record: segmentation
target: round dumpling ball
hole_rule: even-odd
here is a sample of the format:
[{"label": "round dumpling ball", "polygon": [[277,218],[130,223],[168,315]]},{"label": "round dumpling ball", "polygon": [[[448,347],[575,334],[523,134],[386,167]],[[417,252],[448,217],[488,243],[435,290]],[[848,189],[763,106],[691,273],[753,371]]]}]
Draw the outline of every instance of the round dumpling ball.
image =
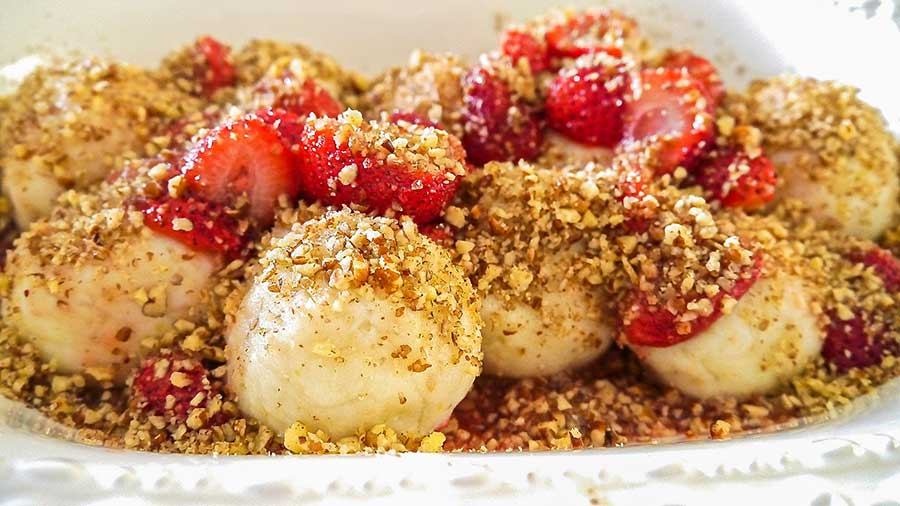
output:
[{"label": "round dumpling ball", "polygon": [[4,321],[20,335],[32,341],[47,359],[55,362],[63,372],[77,372],[89,368],[108,368],[116,379],[121,380],[138,364],[142,340],[157,338],[171,330],[178,319],[198,319],[211,278],[223,263],[218,257],[192,251],[181,243],[143,227],[143,214],[116,209],[104,209],[88,215],[37,222],[18,239],[7,260],[6,271],[10,284],[2,302]]},{"label": "round dumpling ball", "polygon": [[606,242],[616,202],[603,175],[589,170],[569,171],[543,168],[523,163],[489,163],[481,171],[463,181],[457,207],[448,210],[444,219],[459,228],[455,247],[461,265],[466,267],[483,301],[485,373],[510,377],[546,376],[581,366],[601,356],[614,341],[616,324],[610,298],[602,287],[604,280],[599,263],[603,261],[600,250],[611,251]]},{"label": "round dumpling ball", "polygon": [[373,217],[346,210],[329,212],[322,217],[294,225],[291,231],[273,241],[261,257],[259,269],[237,310],[230,317],[227,332],[228,383],[243,411],[280,433],[296,422],[336,437],[344,437],[383,423],[398,431],[425,435],[447,419],[456,404],[464,398],[481,369],[481,339],[478,297],[468,280],[452,262],[446,251],[418,232],[412,221]]},{"label": "round dumpling ball", "polygon": [[687,394],[700,398],[723,397],[742,397],[770,392],[788,381],[819,355],[824,341],[824,335],[819,319],[813,309],[813,290],[805,280],[793,274],[778,272],[759,278],[727,313],[722,315],[710,326],[691,338],[668,347],[630,346],[642,362],[646,365],[665,383]]},{"label": "round dumpling ball", "polygon": [[782,182],[775,197],[797,199],[804,203],[808,213],[819,222],[830,225],[847,234],[866,239],[874,239],[895,222],[900,208],[900,177],[897,159],[892,149],[893,141],[882,116],[877,110],[859,99],[855,88],[832,82],[792,76],[781,76],[767,80],[754,82],[745,95],[734,97],[727,109],[743,123],[747,123],[759,129],[763,148],[776,167]]},{"label": "round dumpling ball", "polygon": [[153,147],[152,138],[165,145],[159,137],[170,122],[201,107],[198,101],[176,90],[162,87],[148,72],[136,67],[93,59],[56,61],[40,67],[25,79],[9,102],[9,108],[0,120],[0,166],[3,170],[2,188],[11,202],[16,223],[23,228],[36,219],[47,216],[56,204],[56,197],[68,189],[87,189],[122,167],[123,160],[140,156],[166,146]]}]

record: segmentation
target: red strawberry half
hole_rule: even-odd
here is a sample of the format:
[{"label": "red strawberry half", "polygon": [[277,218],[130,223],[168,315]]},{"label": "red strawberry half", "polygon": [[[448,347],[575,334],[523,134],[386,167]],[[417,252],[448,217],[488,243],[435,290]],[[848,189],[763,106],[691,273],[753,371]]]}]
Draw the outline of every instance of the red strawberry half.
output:
[{"label": "red strawberry half", "polygon": [[886,290],[892,293],[900,292],[900,261],[890,252],[874,245],[872,248],[865,251],[858,250],[854,251],[848,255],[851,260],[857,263],[861,263],[867,267],[873,269],[874,272],[882,281]]},{"label": "red strawberry half", "polygon": [[715,67],[706,59],[697,55],[690,51],[685,50],[681,51],[673,51],[668,53],[661,64],[662,67],[685,71],[692,77],[702,86],[712,111],[717,106],[724,94],[724,85]]},{"label": "red strawberry half", "polygon": [[235,68],[230,59],[230,48],[212,37],[206,36],[196,40],[194,48],[199,57],[194,68],[195,77],[200,81],[203,92],[206,96],[210,96],[216,91],[221,88],[234,85],[236,78]]},{"label": "red strawberry half", "polygon": [[538,156],[543,137],[541,123],[537,113],[531,105],[513,96],[507,84],[493,70],[486,66],[477,66],[464,77],[464,133],[463,142],[470,161],[479,166],[491,161],[516,161],[520,159],[531,160]]},{"label": "red strawberry half", "polygon": [[872,324],[870,315],[860,310],[856,310],[852,319],[843,322],[832,310],[828,314],[830,320],[826,330],[827,334],[822,350],[822,355],[824,359],[835,367],[837,371],[842,373],[852,368],[878,365],[886,355],[891,354],[895,355],[898,351],[897,343],[886,339],[882,331]]},{"label": "red strawberry half", "polygon": [[212,387],[207,370],[199,360],[176,355],[150,357],[145,360],[132,381],[132,399],[137,408],[151,415],[170,416],[182,421],[186,420],[193,409],[206,407],[210,398],[218,394]]},{"label": "red strawberry half", "polygon": [[137,206],[144,213],[144,223],[151,229],[176,240],[197,251],[225,254],[230,257],[239,255],[244,246],[244,239],[238,230],[236,221],[225,214],[224,209],[221,205],[195,199],[167,198],[143,202]]},{"label": "red strawberry half", "polygon": [[697,176],[698,183],[725,207],[738,207],[746,209],[757,209],[767,204],[774,198],[777,181],[776,169],[770,160],[762,153],[752,159],[743,149],[732,148],[713,155],[709,163],[699,169]]},{"label": "red strawberry half", "polygon": [[726,295],[738,300],[749,290],[760,276],[762,265],[762,255],[757,254],[752,265],[746,271],[742,277],[735,281],[733,288],[727,292],[723,290],[709,299],[714,309],[709,315],[698,317],[689,322],[687,331],[682,328],[684,323],[680,321],[681,314],[675,314],[667,308],[651,302],[645,292],[637,292],[626,306],[625,316],[627,323],[623,329],[629,343],[640,346],[667,347],[683,342],[697,335],[711,326],[722,315],[721,302]]},{"label": "red strawberry half", "polygon": [[262,225],[270,224],[279,195],[287,195],[292,198],[299,193],[299,179],[293,158],[277,132],[257,115],[247,115],[237,120],[228,122],[214,129],[197,143],[186,155],[181,169],[191,192],[202,199],[227,205],[235,203],[241,195],[246,195],[249,203],[249,215]]},{"label": "red strawberry half", "polygon": [[501,52],[508,57],[515,63],[524,58],[528,61],[531,72],[535,74],[549,69],[549,59],[547,46],[545,42],[540,40],[530,33],[522,29],[513,28],[504,31],[501,42]]},{"label": "red strawberry half", "polygon": [[636,30],[636,23],[631,19],[615,11],[592,10],[577,13],[556,23],[547,30],[545,38],[550,56],[560,58],[576,58],[589,53],[605,52],[613,56],[622,57],[621,49],[625,38]]},{"label": "red strawberry half", "polygon": [[679,166],[690,167],[711,143],[714,133],[713,120],[708,110],[703,88],[683,70],[659,68],[645,70],[640,73],[640,78],[633,87],[633,94],[627,102],[625,112],[624,143],[628,149],[647,149],[651,154],[648,168],[656,174],[665,174],[673,171]]},{"label": "red strawberry half", "polygon": [[576,141],[590,145],[609,147],[614,147],[622,138],[624,104],[625,96],[628,86],[628,76],[623,66],[619,60],[598,54],[587,66],[563,69],[551,85],[546,100],[546,113],[549,126]]},{"label": "red strawberry half", "polygon": [[275,109],[281,109],[302,116],[306,116],[310,114],[335,117],[343,111],[343,106],[325,89],[312,79],[299,80],[289,72],[285,72],[279,78],[265,77],[256,85],[255,93],[262,105],[266,105]]},{"label": "red strawberry half", "polygon": [[308,121],[300,141],[299,155],[304,190],[310,198],[331,205],[358,204],[378,213],[397,212],[411,217],[418,223],[426,223],[438,218],[455,193],[459,178],[465,174],[465,154],[458,139],[442,130],[403,122],[365,123],[359,113],[343,113],[338,119],[322,118]]}]

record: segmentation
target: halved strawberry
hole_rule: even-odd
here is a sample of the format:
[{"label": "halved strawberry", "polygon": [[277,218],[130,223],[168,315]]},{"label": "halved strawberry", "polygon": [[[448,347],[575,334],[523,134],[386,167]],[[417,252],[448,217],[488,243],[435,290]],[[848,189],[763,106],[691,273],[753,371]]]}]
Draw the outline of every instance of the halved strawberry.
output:
[{"label": "halved strawberry", "polygon": [[302,116],[313,114],[317,116],[328,116],[335,117],[343,111],[343,106],[324,88],[312,79],[306,79],[300,83],[296,82],[294,77],[289,74],[284,74],[281,79],[265,78],[257,85],[257,91],[261,93],[273,93],[271,108],[280,109]]},{"label": "halved strawberry", "polygon": [[539,40],[530,33],[521,29],[512,28],[505,31],[502,36],[501,45],[501,52],[508,57],[516,64],[522,58],[528,61],[531,72],[536,74],[544,71],[549,68],[549,60],[547,46],[545,42]]},{"label": "halved strawberry", "polygon": [[514,98],[507,84],[492,70],[484,66],[476,66],[464,78],[463,82],[465,107],[463,113],[465,123],[463,141],[469,160],[479,166],[491,161],[505,161],[532,160],[538,156],[543,137],[542,127],[537,111],[523,100]]},{"label": "halved strawberry", "polygon": [[621,47],[624,43],[624,39],[637,29],[635,21],[616,11],[606,10],[591,10],[577,13],[557,23],[549,28],[545,35],[546,42],[550,56],[560,58],[574,58],[591,53],[604,52],[616,57],[622,57]]},{"label": "halved strawberry", "polygon": [[209,96],[222,87],[235,85],[236,77],[236,70],[230,58],[230,48],[210,36],[205,36],[198,39],[195,43],[195,50],[201,58],[195,66],[194,71],[195,75],[200,81],[204,95]]},{"label": "halved strawberry", "polygon": [[626,103],[625,114],[624,138],[623,143],[627,149],[646,149],[650,154],[648,168],[658,175],[673,172],[679,165],[689,169],[706,148],[711,145],[714,134],[713,118],[708,111],[706,98],[700,85],[683,70],[658,68],[643,70],[633,87],[633,93]]},{"label": "halved strawberry", "polygon": [[706,95],[712,111],[716,108],[725,92],[724,85],[716,69],[710,61],[690,51],[684,50],[679,51],[671,51],[665,56],[661,65],[663,67],[679,70],[683,69],[701,85]]},{"label": "halved strawberry", "polygon": [[851,261],[862,264],[869,268],[873,269],[874,273],[881,279],[887,291],[893,293],[900,291],[900,261],[889,251],[873,245],[871,248],[865,251],[857,250],[851,252],[848,256]]},{"label": "halved strawberry", "polygon": [[179,355],[165,355],[163,356],[154,356],[144,360],[132,381],[132,401],[136,408],[152,415],[163,416],[171,416],[178,420],[185,421],[193,409],[206,407],[210,399],[219,394],[213,387],[208,371],[199,360]]},{"label": "halved strawberry", "polygon": [[833,311],[828,311],[829,323],[826,330],[826,337],[822,350],[822,355],[825,360],[834,366],[837,371],[842,373],[852,368],[861,367],[867,367],[880,364],[885,356],[889,354],[896,355],[898,351],[898,343],[885,338],[883,331],[873,324],[871,315],[861,310],[856,310],[850,320],[844,321],[837,317],[837,313]]},{"label": "halved strawberry", "polygon": [[389,115],[389,121],[396,123],[401,121],[425,127],[431,127],[440,129],[444,129],[439,124],[416,112],[412,111],[395,111]]},{"label": "halved strawberry", "polygon": [[144,222],[149,228],[178,241],[196,251],[219,253],[231,257],[239,256],[245,243],[235,220],[226,214],[224,209],[221,205],[192,198],[171,198],[167,196],[160,199],[140,202],[136,205],[144,215]]},{"label": "halved strawberry", "polygon": [[191,193],[209,201],[225,204],[234,203],[242,195],[246,195],[249,203],[249,215],[262,225],[271,223],[274,213],[275,204],[280,194],[293,198],[299,193],[299,178],[290,152],[284,146],[278,133],[260,118],[251,114],[219,126],[197,142],[184,158],[181,169]]},{"label": "halved strawberry", "polygon": [[[714,309],[709,315],[699,316],[688,322],[681,322],[681,316],[658,304],[651,303],[646,293],[637,290],[626,305],[624,333],[629,343],[640,346],[667,347],[686,341],[705,330],[722,316],[721,302],[726,295],[738,300],[750,289],[760,276],[762,267],[762,254],[756,254],[752,265],[746,269],[742,277],[735,281],[733,288],[727,291],[720,290],[718,294],[709,298]],[[686,324],[690,327],[687,331],[682,327]]]},{"label": "halved strawberry", "polygon": [[308,121],[300,142],[299,157],[301,162],[303,189],[309,198],[331,205],[358,204],[378,213],[397,212],[409,216],[418,223],[426,223],[438,218],[454,195],[460,178],[465,174],[465,153],[458,139],[442,130],[405,122],[393,123],[389,122],[373,123],[363,122],[360,114],[354,112],[341,114],[337,119],[323,118]]},{"label": "halved strawberry", "polygon": [[700,168],[697,174],[697,182],[725,207],[738,207],[746,209],[757,209],[767,204],[774,198],[777,181],[776,169],[771,161],[762,153],[752,159],[742,148],[731,148],[718,153],[714,153],[709,162]]},{"label": "halved strawberry", "polygon": [[575,141],[590,145],[612,147],[622,140],[624,101],[628,85],[628,75],[620,61],[612,58],[594,57],[587,65],[562,70],[550,86],[545,103],[547,118],[549,126]]},{"label": "halved strawberry", "polygon": [[[284,146],[294,154],[298,151],[300,138],[305,127],[305,117],[280,109],[273,109],[258,110],[255,114],[278,133]],[[292,162],[296,165],[300,162],[296,161]]]}]

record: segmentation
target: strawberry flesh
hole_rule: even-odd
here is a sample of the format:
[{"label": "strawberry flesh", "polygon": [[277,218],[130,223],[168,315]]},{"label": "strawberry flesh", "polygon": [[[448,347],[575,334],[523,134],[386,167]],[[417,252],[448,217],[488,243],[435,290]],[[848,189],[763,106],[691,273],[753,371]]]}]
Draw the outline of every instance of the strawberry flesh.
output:
[{"label": "strawberry flesh", "polygon": [[586,54],[604,52],[616,57],[622,57],[621,45],[628,33],[636,29],[636,23],[631,19],[615,11],[585,11],[575,15],[550,27],[545,36],[545,40],[551,57],[560,58],[577,58]]},{"label": "strawberry flesh", "polygon": [[756,254],[753,263],[742,277],[735,281],[733,288],[727,291],[721,290],[714,296],[709,298],[714,310],[707,316],[699,316],[690,322],[690,330],[686,333],[679,333],[678,328],[680,315],[674,314],[666,308],[650,302],[645,292],[638,292],[632,297],[627,307],[631,317],[623,330],[629,343],[640,346],[667,347],[686,341],[707,329],[722,316],[721,305],[723,298],[727,295],[738,301],[751,288],[760,276],[762,267],[762,255]]},{"label": "strawberry flesh", "polygon": [[412,166],[400,156],[388,156],[396,153],[392,139],[400,145],[399,138],[408,143],[413,136],[439,131],[448,142],[443,148],[447,158],[462,167],[466,157],[458,139],[442,131],[405,122],[373,124],[363,123],[350,129],[351,139],[339,143],[335,140],[348,130],[348,124],[329,118],[308,121],[300,140],[298,155],[302,166],[301,175],[304,191],[310,200],[319,200],[329,205],[361,205],[381,215],[393,210],[408,216],[421,225],[439,217],[454,195],[458,184],[459,176],[429,160],[421,160]]},{"label": "strawberry flesh", "polygon": [[829,322],[826,331],[826,337],[822,350],[822,356],[829,363],[833,365],[838,372],[842,373],[854,368],[859,368],[880,365],[885,355],[896,355],[898,351],[897,343],[886,339],[881,332],[873,329],[870,323],[871,317],[863,311],[857,309],[850,320],[844,321],[838,318],[835,311],[828,312]]},{"label": "strawberry flesh", "polygon": [[662,63],[661,67],[685,71],[701,85],[712,110],[718,105],[725,91],[724,85],[716,69],[710,61],[690,51],[685,50],[681,51],[673,51],[667,54]]},{"label": "strawberry flesh", "polygon": [[464,77],[464,112],[465,130],[463,142],[470,161],[478,165],[483,165],[491,161],[505,161],[532,160],[538,157],[543,137],[542,126],[538,114],[530,105],[513,97],[506,83],[494,73],[483,67],[476,67]]},{"label": "strawberry flesh", "polygon": [[200,81],[203,92],[206,96],[210,96],[221,88],[234,85],[236,80],[236,70],[230,59],[230,48],[212,37],[206,36],[198,39],[195,43],[195,50],[201,57],[200,61],[195,65],[194,74]]},{"label": "strawberry flesh", "polygon": [[525,31],[517,29],[509,29],[504,32],[501,42],[501,52],[508,57],[515,63],[524,58],[529,64],[531,72],[535,74],[549,69],[549,58],[546,43],[539,40],[531,34]]},{"label": "strawberry flesh", "polygon": [[719,200],[724,207],[737,207],[751,210],[763,207],[774,199],[777,180],[776,170],[772,162],[762,153],[752,159],[743,149],[732,148],[713,155],[709,163],[699,169],[697,176],[698,183],[715,199]]},{"label": "strawberry flesh", "polygon": [[593,65],[584,68],[564,69],[551,84],[546,100],[546,113],[549,126],[575,141],[594,146],[613,147],[621,140],[623,128],[623,119],[624,99],[627,87],[627,74],[615,64]]},{"label": "strawberry flesh", "polygon": [[625,110],[624,144],[628,147],[647,147],[653,154],[649,167],[657,175],[672,173],[679,165],[689,169],[713,140],[714,130],[712,118],[707,109],[707,102],[701,86],[683,70],[659,68],[643,70],[631,97],[627,102]]},{"label": "strawberry flesh", "polygon": [[[132,399],[138,409],[150,415],[172,417],[182,422],[186,420],[193,409],[206,407],[209,399],[218,394],[213,388],[207,370],[199,360],[188,358],[178,355],[156,356],[144,360],[132,381]],[[202,399],[194,405],[190,403],[202,392]],[[173,376],[177,372],[177,377],[173,382]]]},{"label": "strawberry flesh", "polygon": [[[150,229],[176,240],[194,250],[198,251],[225,255],[229,257],[238,257],[244,247],[244,239],[238,230],[236,221],[225,214],[224,208],[220,205],[195,199],[186,199],[165,197],[157,200],[143,201],[137,206],[144,215],[144,222]],[[191,224],[187,227],[184,219]]]},{"label": "strawberry flesh", "polygon": [[873,269],[874,273],[881,279],[886,290],[892,293],[897,293],[900,289],[900,261],[890,252],[882,248],[873,246],[872,248],[865,251],[859,250],[855,250],[848,255],[851,261],[862,264],[868,268]]},{"label": "strawberry flesh", "polygon": [[237,120],[228,122],[218,127],[197,142],[184,158],[181,170],[192,194],[208,201],[227,205],[235,203],[242,194],[247,196],[249,203],[249,215],[261,225],[268,225],[272,221],[277,200],[281,194],[293,199],[299,192],[299,178],[294,159],[282,140],[282,136],[262,119],[255,115],[247,115]]}]

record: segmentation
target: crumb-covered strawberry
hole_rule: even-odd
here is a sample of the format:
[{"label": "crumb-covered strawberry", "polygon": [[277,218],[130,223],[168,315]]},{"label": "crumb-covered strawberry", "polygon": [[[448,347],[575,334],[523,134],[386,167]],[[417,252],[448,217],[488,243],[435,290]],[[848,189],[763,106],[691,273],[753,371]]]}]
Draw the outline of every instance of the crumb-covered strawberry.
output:
[{"label": "crumb-covered strawberry", "polygon": [[503,32],[500,49],[502,53],[510,58],[514,63],[518,63],[522,59],[526,60],[532,73],[538,73],[549,69],[549,56],[546,42],[540,39],[525,29],[512,27]]},{"label": "crumb-covered strawberry", "polygon": [[332,96],[329,91],[314,79],[296,75],[286,68],[280,74],[264,76],[250,91],[242,93],[242,101],[246,109],[252,110],[266,108],[281,109],[302,116],[313,114],[317,116],[336,116],[345,109],[342,104]]},{"label": "crumb-covered strawberry", "polygon": [[443,130],[404,122],[365,122],[358,111],[347,111],[336,119],[323,118],[308,120],[297,153],[300,159],[303,191],[313,200],[318,200],[331,205],[358,204],[378,213],[400,213],[411,217],[418,223],[426,223],[438,218],[455,193],[459,178],[465,175],[465,154],[458,139]]},{"label": "crumb-covered strawberry", "polygon": [[464,78],[464,129],[463,142],[469,159],[473,164],[482,165],[491,161],[503,161],[532,160],[538,156],[543,137],[541,120],[535,107],[536,91],[533,77],[522,72],[505,58],[493,59],[485,56]]},{"label": "crumb-covered strawberry", "polygon": [[442,127],[438,124],[425,116],[413,111],[400,111],[398,110],[391,113],[388,118],[388,120],[395,123],[401,122],[405,122],[425,127],[431,127],[441,129]]},{"label": "crumb-covered strawberry", "polygon": [[712,142],[714,133],[713,119],[709,113],[705,91],[693,78],[682,69],[655,68],[642,71],[639,78],[634,81],[632,93],[626,103],[623,147],[627,153],[640,159],[640,163],[656,174],[668,174],[680,166],[689,168]]},{"label": "crumb-covered strawberry", "polygon": [[262,225],[271,223],[277,199],[281,195],[296,196],[299,190],[299,178],[292,154],[272,127],[256,115],[248,115],[233,121],[229,121],[213,130],[197,142],[185,157],[181,170],[188,189],[196,196],[208,201],[224,204],[235,204],[242,195],[248,199],[248,214]]},{"label": "crumb-covered strawberry", "polygon": [[240,254],[245,241],[239,231],[237,221],[226,214],[222,205],[191,198],[167,198],[141,202],[138,206],[145,216],[145,224],[152,229],[176,240],[196,251],[219,253],[232,257]]},{"label": "crumb-covered strawberry", "polygon": [[624,101],[629,82],[626,66],[622,61],[604,54],[600,54],[579,59],[575,67],[562,70],[550,86],[545,105],[548,125],[572,139],[586,144],[608,147],[614,147],[622,138]]},{"label": "crumb-covered strawberry", "polygon": [[739,301],[755,283],[760,275],[762,267],[762,255],[756,255],[753,263],[736,279],[732,282],[729,290],[720,290],[714,295],[704,299],[704,305],[708,305],[710,309],[706,314],[698,314],[692,300],[687,302],[682,310],[660,303],[658,295],[637,290],[627,303],[624,312],[624,331],[629,343],[641,346],[668,347],[687,340],[701,333],[721,317],[723,302],[726,297],[732,302]]},{"label": "crumb-covered strawberry", "polygon": [[872,314],[861,310],[855,310],[849,319],[841,319],[835,310],[828,313],[829,322],[826,330],[827,334],[822,350],[822,356],[828,363],[833,365],[840,374],[854,368],[862,368],[880,364],[886,355],[899,352],[897,342],[887,340],[884,335],[886,322],[876,322]]},{"label": "crumb-covered strawberry", "polygon": [[237,74],[230,53],[230,47],[210,36],[202,36],[195,40],[193,44],[167,57],[162,66],[164,78],[174,80],[186,91],[196,95],[211,97],[220,89],[232,86],[236,83]]},{"label": "crumb-covered strawberry", "polygon": [[[170,416],[182,421],[187,420],[194,409],[205,410],[210,399],[219,394],[213,388],[209,376],[209,372],[199,360],[179,355],[157,355],[144,360],[134,377],[131,385],[133,393],[132,400],[136,408],[152,415],[163,416]],[[208,421],[208,414],[204,414],[204,424]]]},{"label": "crumb-covered strawberry", "polygon": [[702,86],[711,109],[715,109],[725,92],[724,85],[716,69],[710,61],[688,50],[669,51],[664,57],[660,66],[678,70],[684,70]]},{"label": "crumb-covered strawberry", "polygon": [[700,167],[696,177],[700,185],[725,207],[738,207],[746,209],[756,209],[766,205],[774,199],[777,180],[777,176],[775,168],[771,161],[761,152],[752,158],[745,150],[738,148],[731,148],[713,154],[708,163]]},{"label": "crumb-covered strawberry", "polygon": [[871,268],[883,284],[886,291],[893,293],[900,291],[900,261],[889,251],[876,246],[873,246],[866,250],[854,250],[848,256],[851,261],[862,264],[867,268]]},{"label": "crumb-covered strawberry", "polygon": [[589,53],[605,52],[614,56],[621,56],[623,47],[628,39],[632,37],[637,28],[637,22],[617,11],[596,9],[578,12],[566,12],[548,29],[545,36],[547,45],[551,56],[561,58],[576,58]]}]

